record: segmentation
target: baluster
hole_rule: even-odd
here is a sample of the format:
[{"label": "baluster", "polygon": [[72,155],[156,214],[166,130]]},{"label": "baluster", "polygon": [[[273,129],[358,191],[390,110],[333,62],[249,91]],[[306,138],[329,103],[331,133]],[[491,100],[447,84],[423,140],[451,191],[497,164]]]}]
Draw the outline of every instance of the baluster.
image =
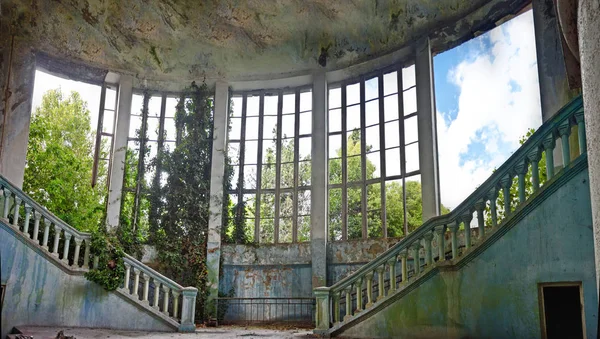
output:
[{"label": "baluster", "polygon": [[148,302],[149,288],[150,276],[146,273],[142,273],[142,275],[141,277],[143,281],[143,296],[142,300],[146,302]]},{"label": "baluster", "polygon": [[433,263],[432,242],[434,236],[432,232],[426,232],[423,237],[425,252],[425,260],[427,268],[431,267]]},{"label": "baluster", "polygon": [[506,175],[508,176],[503,177],[500,182],[501,182],[502,187],[504,196],[504,206],[505,210],[504,219],[508,217],[511,212],[511,202],[510,189],[512,185],[512,174],[510,173]]},{"label": "baluster", "polygon": [[369,308],[373,305],[372,298],[372,287],[373,271],[366,273],[365,278],[366,278],[367,292],[367,303],[365,307],[368,309]]},{"label": "baluster", "polygon": [[334,312],[334,323],[339,323],[340,321],[340,302],[341,300],[340,291],[333,293]]},{"label": "baluster", "polygon": [[413,249],[413,253],[414,273],[415,277],[420,274],[420,255],[419,251],[421,246],[420,243],[421,239],[417,239],[410,247]]},{"label": "baluster", "polygon": [[485,205],[486,205],[485,201],[480,201],[475,204],[475,208],[477,212],[477,216],[479,233],[479,239],[480,241],[484,239],[485,235],[485,226],[484,213]]},{"label": "baluster", "polygon": [[460,223],[460,219],[458,218],[457,218],[455,223],[448,226],[450,228],[452,241],[452,259],[456,259],[458,256],[458,241],[457,232],[459,228]]},{"label": "baluster", "polygon": [[356,301],[357,299],[356,305],[356,309],[354,315],[355,315],[361,312],[363,308],[362,291],[363,278],[361,277],[359,278],[358,278],[355,284],[356,288]]},{"label": "baluster", "polygon": [[397,280],[396,273],[396,265],[397,259],[394,255],[394,257],[388,260],[387,262],[389,269],[389,276],[390,286],[387,294],[388,296],[393,294],[393,293],[396,289]]},{"label": "baluster", "polygon": [[33,208],[26,203],[24,205],[25,215],[23,232],[28,238],[29,236],[28,232],[29,228],[29,225],[32,209]]},{"label": "baluster", "polygon": [[137,301],[138,299],[139,301],[139,293],[138,295],[139,287],[139,279],[141,271],[141,270],[135,267],[132,267],[134,275],[134,281],[133,290],[132,294],[135,295]]},{"label": "baluster", "polygon": [[52,223],[49,219],[45,217],[44,222],[44,232],[43,236],[42,245],[43,247],[47,247],[49,234],[50,227]]},{"label": "baluster", "polygon": [[385,269],[383,265],[378,267],[374,270],[377,272],[378,276],[378,296],[377,301],[378,301],[382,300],[385,296],[384,279],[384,271]]},{"label": "baluster", "polygon": [[153,302],[152,307],[158,310],[159,308],[159,297],[161,286],[161,282],[155,278],[153,278],[154,284],[154,289]]},{"label": "baluster", "polygon": [[3,192],[4,198],[3,217],[4,219],[8,219],[9,209],[10,199],[11,193],[9,189],[5,187],[4,186]]},{"label": "baluster", "polygon": [[531,163],[532,171],[532,181],[533,191],[535,194],[539,188],[539,162],[541,159],[541,153],[539,149],[540,148],[536,148],[530,152],[527,157],[529,162]]},{"label": "baluster", "polygon": [[34,227],[32,236],[33,240],[39,244],[38,237],[40,220],[41,218],[41,213],[34,211]]},{"label": "baluster", "polygon": [[558,130],[559,134],[561,138],[562,146],[563,168],[568,166],[570,162],[570,150],[569,146],[570,126],[570,122],[568,119],[559,125]]},{"label": "baluster", "polygon": [[70,242],[72,236],[73,235],[65,231],[65,241],[63,251],[63,255],[62,259],[68,266],[68,256],[69,252]]},{"label": "baluster", "polygon": [[14,202],[15,200],[14,208],[15,206],[15,209],[13,217],[13,226],[18,229],[19,228],[18,223],[20,210],[20,206],[22,201],[22,199],[15,195]]},{"label": "baluster", "polygon": [[75,244],[75,248],[74,257],[73,266],[78,267],[80,267],[79,263],[79,259],[81,247],[81,244],[83,240],[84,239],[77,237],[74,238]]},{"label": "baluster", "polygon": [[586,137],[585,125],[584,120],[584,113],[583,108],[579,110],[574,114],[574,115],[578,128],[578,139],[580,154],[583,154],[587,152]]},{"label": "baluster", "polygon": [[490,202],[490,211],[492,223],[492,228],[498,227],[497,226],[497,207],[496,205],[498,196],[498,192],[497,187],[494,187],[488,194],[488,198]]},{"label": "baluster", "polygon": [[463,215],[462,220],[464,225],[465,239],[465,244],[466,250],[470,248],[472,244],[471,239],[471,231],[470,224],[472,220],[472,215],[469,211],[469,214],[467,214]]},{"label": "baluster", "polygon": [[89,268],[90,247],[91,238],[87,238],[86,237],[85,242],[84,259],[83,266],[85,269]]},{"label": "baluster", "polygon": [[58,249],[60,237],[62,229],[59,225],[55,224],[54,227],[55,235],[54,233],[54,238],[52,254],[58,257]]},{"label": "baluster", "polygon": [[440,226],[435,226],[434,231],[437,236],[438,250],[438,262],[440,261],[444,261],[445,259],[445,236],[446,226],[444,225],[438,225]]},{"label": "baluster", "polygon": [[519,202],[520,204],[524,203],[526,199],[525,184],[525,176],[527,172],[528,168],[528,166],[526,162],[525,161],[521,161],[520,163],[515,166],[515,172],[517,173],[518,177],[518,186]]},{"label": "baluster", "polygon": [[162,286],[164,294],[163,295],[163,310],[162,310],[165,315],[169,316],[168,306],[169,304],[169,295],[170,289],[167,285],[163,284],[163,286]]},{"label": "baluster", "polygon": [[546,157],[546,166],[547,180],[550,180],[554,175],[554,169],[553,152],[555,147],[555,143],[554,134],[551,133],[544,139],[543,144],[544,150]]},{"label": "baluster", "polygon": [[124,282],[123,289],[127,292],[125,293],[130,294],[130,290],[129,286],[130,278],[131,266],[129,263],[125,262],[124,264],[125,268]]},{"label": "baluster", "polygon": [[408,281],[408,259],[407,261],[408,255],[408,249],[404,249],[406,250],[402,250],[399,254],[400,259],[401,257],[401,275],[402,281],[403,283],[407,281]]},{"label": "baluster", "polygon": [[92,268],[94,269],[98,269],[99,263],[99,258],[98,256],[94,256],[93,261]]},{"label": "baluster", "polygon": [[346,321],[352,317],[352,304],[351,295],[352,285],[346,287],[345,291],[346,303],[346,312],[344,317],[344,321]]},{"label": "baluster", "polygon": [[173,290],[173,318],[177,319],[178,317],[179,300],[180,292]]}]

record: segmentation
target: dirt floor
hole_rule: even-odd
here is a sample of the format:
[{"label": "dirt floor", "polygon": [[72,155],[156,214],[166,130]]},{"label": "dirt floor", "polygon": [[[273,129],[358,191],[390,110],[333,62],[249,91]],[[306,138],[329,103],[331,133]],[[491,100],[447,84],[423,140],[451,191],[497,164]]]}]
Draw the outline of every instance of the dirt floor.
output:
[{"label": "dirt floor", "polygon": [[27,327],[24,332],[33,335],[35,339],[50,338],[54,339],[57,333],[62,330],[65,336],[73,336],[77,339],[101,339],[108,338],[112,339],[123,338],[147,338],[156,339],[163,338],[196,339],[215,338],[222,339],[245,338],[249,339],[254,338],[317,338],[310,329],[286,328],[285,327],[275,328],[231,326],[199,328],[194,333],[143,332],[141,331],[125,331],[102,329],[43,327]]}]

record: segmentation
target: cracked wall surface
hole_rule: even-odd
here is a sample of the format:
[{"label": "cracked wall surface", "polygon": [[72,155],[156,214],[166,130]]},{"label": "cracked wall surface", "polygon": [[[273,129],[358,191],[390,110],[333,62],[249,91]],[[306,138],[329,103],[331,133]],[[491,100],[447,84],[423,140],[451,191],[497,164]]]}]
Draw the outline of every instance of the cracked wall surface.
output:
[{"label": "cracked wall surface", "polygon": [[242,1],[238,0],[207,1],[137,0],[124,1],[116,0],[3,0],[1,19],[10,26],[10,33],[32,46],[36,51],[116,71],[131,73],[143,78],[188,80],[202,78],[240,80],[263,79],[309,73],[319,68],[319,57],[325,56],[327,70],[339,69],[401,49],[423,35],[430,35],[434,50],[440,51],[466,40],[478,32],[493,28],[496,22],[519,11],[528,4],[528,0],[395,0],[384,1],[358,0],[353,1],[305,0]]}]

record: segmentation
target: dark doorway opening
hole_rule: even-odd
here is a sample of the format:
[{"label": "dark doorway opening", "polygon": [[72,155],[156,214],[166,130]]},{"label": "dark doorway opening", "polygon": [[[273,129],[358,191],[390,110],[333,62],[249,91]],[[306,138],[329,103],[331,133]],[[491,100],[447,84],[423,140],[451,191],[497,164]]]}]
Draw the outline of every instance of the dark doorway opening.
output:
[{"label": "dark doorway opening", "polygon": [[553,283],[551,284],[542,284],[540,287],[541,297],[542,333],[544,338],[551,339],[559,338],[564,339],[579,339],[584,338],[584,329],[583,302],[581,290],[581,283]]}]

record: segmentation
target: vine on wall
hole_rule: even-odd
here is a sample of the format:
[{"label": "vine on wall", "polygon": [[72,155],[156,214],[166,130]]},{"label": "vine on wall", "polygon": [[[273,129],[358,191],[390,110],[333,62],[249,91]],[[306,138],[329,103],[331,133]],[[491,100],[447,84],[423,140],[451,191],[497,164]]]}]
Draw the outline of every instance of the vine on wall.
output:
[{"label": "vine on wall", "polygon": [[175,149],[170,153],[163,154],[160,165],[168,177],[165,187],[160,188],[160,180],[154,180],[154,186],[151,191],[151,210],[157,217],[151,221],[151,232],[153,241],[156,246],[161,267],[161,272],[184,286],[193,286],[199,289],[196,308],[196,318],[201,321],[204,317],[204,306],[207,294],[206,282],[207,278],[206,253],[208,230],[210,194],[210,182],[213,134],[213,101],[205,83],[199,86],[194,82],[181,94],[177,107],[175,119],[177,133]]}]

